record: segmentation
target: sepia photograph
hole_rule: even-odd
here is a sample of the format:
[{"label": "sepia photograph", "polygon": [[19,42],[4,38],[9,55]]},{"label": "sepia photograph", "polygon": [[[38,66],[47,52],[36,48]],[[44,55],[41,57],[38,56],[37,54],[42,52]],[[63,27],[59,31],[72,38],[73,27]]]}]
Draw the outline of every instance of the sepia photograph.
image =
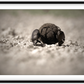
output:
[{"label": "sepia photograph", "polygon": [[9,9],[0,9],[0,75],[84,75],[84,10],[82,9]]}]

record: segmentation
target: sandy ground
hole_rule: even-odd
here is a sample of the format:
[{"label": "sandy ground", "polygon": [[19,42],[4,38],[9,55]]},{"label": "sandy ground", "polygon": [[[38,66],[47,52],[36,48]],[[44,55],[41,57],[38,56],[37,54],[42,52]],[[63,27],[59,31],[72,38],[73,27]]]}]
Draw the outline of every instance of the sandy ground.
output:
[{"label": "sandy ground", "polygon": [[[7,12],[1,11],[0,14],[0,74],[3,75],[84,75],[84,16],[74,17],[69,17],[57,16],[50,14],[32,14],[27,12],[21,11],[18,12],[14,14],[11,13],[11,11]],[[44,24],[45,23],[53,23],[59,26],[65,33],[66,38],[65,43],[61,46],[59,48],[58,44],[46,45],[45,47],[37,46],[33,46],[32,42],[30,42],[31,35],[33,30],[37,28],[38,30],[40,26]]]}]

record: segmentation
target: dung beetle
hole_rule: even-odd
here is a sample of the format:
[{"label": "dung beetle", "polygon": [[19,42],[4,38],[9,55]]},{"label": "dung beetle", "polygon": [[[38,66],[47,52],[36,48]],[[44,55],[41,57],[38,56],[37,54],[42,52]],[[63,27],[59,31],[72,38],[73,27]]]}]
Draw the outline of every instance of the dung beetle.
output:
[{"label": "dung beetle", "polygon": [[32,33],[31,40],[33,43],[33,45],[37,46],[39,44],[37,43],[45,44],[49,44],[49,45],[53,44],[58,43],[59,47],[60,46],[64,43],[65,39],[65,35],[63,31],[61,31],[61,29],[57,26],[54,24],[50,23],[46,23],[42,25],[39,29],[35,29]]}]

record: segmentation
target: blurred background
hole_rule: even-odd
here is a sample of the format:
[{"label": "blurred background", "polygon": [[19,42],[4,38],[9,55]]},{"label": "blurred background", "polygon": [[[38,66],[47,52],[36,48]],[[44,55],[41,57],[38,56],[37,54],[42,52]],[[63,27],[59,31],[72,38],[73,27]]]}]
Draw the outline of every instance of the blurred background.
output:
[{"label": "blurred background", "polygon": [[[84,73],[84,10],[0,10],[0,74],[3,75],[83,75]],[[52,23],[60,27],[63,32],[64,30],[65,36],[65,43],[61,46],[59,47],[57,44],[47,45],[47,43],[45,47],[37,46],[33,46],[32,42],[30,41],[31,37],[31,35],[34,29],[38,29],[45,23]]]}]

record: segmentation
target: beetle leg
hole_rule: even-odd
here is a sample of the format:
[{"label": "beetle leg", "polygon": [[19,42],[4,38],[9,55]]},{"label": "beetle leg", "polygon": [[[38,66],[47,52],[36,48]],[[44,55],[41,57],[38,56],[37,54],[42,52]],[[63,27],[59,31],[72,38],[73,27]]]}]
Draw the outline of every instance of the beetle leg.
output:
[{"label": "beetle leg", "polygon": [[37,42],[41,43],[38,39]]},{"label": "beetle leg", "polygon": [[61,41],[57,43],[59,44],[58,45],[60,46],[64,43]]},{"label": "beetle leg", "polygon": [[33,43],[33,44],[35,47],[37,43],[36,39]]}]

